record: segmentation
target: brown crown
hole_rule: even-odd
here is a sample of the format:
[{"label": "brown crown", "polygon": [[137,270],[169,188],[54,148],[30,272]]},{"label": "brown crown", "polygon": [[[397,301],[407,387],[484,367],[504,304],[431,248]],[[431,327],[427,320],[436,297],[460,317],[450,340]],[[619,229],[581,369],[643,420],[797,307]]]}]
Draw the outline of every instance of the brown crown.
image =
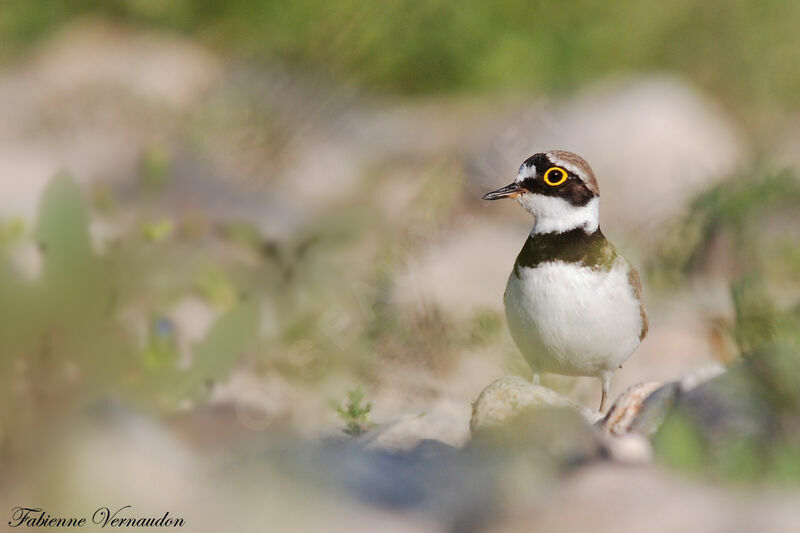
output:
[{"label": "brown crown", "polygon": [[584,182],[586,186],[594,195],[599,196],[599,186],[593,171],[588,162],[578,155],[569,151],[559,150],[553,150],[546,153],[551,162],[557,165],[559,162],[575,168],[579,171],[578,175]]}]

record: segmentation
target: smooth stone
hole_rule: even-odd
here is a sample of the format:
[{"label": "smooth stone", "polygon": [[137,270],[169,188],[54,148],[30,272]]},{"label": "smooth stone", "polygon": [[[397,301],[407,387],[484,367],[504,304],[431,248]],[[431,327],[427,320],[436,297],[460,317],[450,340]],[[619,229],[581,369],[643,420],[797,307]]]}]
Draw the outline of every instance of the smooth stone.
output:
[{"label": "smooth stone", "polygon": [[611,437],[605,440],[606,447],[611,458],[617,462],[636,465],[649,464],[653,461],[654,453],[652,445],[647,437],[638,433],[632,432],[624,435]]},{"label": "smooth stone", "polygon": [[473,403],[472,408],[472,416],[470,420],[470,428],[473,434],[477,431],[499,427],[511,421],[529,409],[540,407],[551,407],[568,408],[580,413],[589,423],[594,423],[600,418],[600,414],[578,404],[566,397],[546,387],[534,384],[518,376],[506,376],[495,381],[485,388]]}]

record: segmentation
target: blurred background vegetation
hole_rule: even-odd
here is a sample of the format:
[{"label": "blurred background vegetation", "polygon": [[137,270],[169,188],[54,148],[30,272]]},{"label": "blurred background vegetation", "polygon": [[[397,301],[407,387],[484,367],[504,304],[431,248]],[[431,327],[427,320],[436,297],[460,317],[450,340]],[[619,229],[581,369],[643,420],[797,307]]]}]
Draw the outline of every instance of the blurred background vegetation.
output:
[{"label": "blurred background vegetation", "polygon": [[[411,421],[449,444],[465,443],[471,400],[493,379],[509,373],[530,375],[506,332],[501,300],[505,277],[531,222],[512,205],[488,208],[477,200],[482,192],[509,180],[524,153],[554,148],[578,150],[594,164],[604,191],[604,230],[642,270],[651,317],[651,337],[618,375],[617,394],[636,381],[674,382],[706,363],[730,369],[718,380],[680,399],[652,441],[658,463],[695,476],[734,482],[800,483],[800,129],[799,4],[770,0],[678,0],[667,3],[570,1],[342,1],[78,0],[0,4],[0,95],[9,104],[0,121],[0,252],[0,469],[22,477],[40,449],[48,450],[84,410],[111,403],[151,417],[195,446],[226,446],[284,434],[303,439],[368,433],[380,424]],[[597,390],[588,382],[547,377],[545,384],[582,402],[594,403]],[[200,89],[172,93],[157,81],[186,65]],[[77,78],[95,68],[100,82],[59,86],[59,77]],[[60,487],[44,492],[73,501],[67,475]],[[180,59],[153,72],[164,51]],[[36,173],[43,187],[25,189],[26,179]],[[18,189],[37,207],[19,208]]]},{"label": "blurred background vegetation", "polygon": [[583,0],[570,2],[505,0],[489,3],[472,0],[457,5],[443,0],[393,0],[376,4],[350,0],[332,3],[319,0],[304,0],[290,4],[244,0],[217,2],[206,0],[126,0],[122,1],[78,0],[71,2],[26,2],[6,3],[0,16],[0,36],[4,58],[7,62],[75,16],[97,14],[123,22],[181,32],[223,51],[257,61],[278,62],[292,68],[310,69],[367,88],[396,95],[465,94],[517,91],[573,91],[590,81],[612,73],[668,70],[681,73],[721,100],[732,113],[754,127],[764,127],[754,139],[769,143],[769,118],[800,106],[800,74],[789,66],[800,43],[794,24],[800,15],[800,6],[778,0],[699,1],[683,0],[656,6],[634,0],[619,0],[610,5]]}]

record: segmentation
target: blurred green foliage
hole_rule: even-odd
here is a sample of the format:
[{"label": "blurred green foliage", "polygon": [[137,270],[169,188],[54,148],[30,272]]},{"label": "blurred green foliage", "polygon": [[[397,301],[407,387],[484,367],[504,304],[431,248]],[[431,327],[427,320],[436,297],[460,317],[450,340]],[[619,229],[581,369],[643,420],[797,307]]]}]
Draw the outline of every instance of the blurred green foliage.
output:
[{"label": "blurred green foliage", "polygon": [[258,308],[253,302],[243,302],[220,317],[213,325],[202,342],[194,347],[192,364],[188,372],[181,372],[175,376],[166,376],[165,382],[171,382],[170,395],[176,402],[203,390],[203,387],[213,383],[228,375],[239,356],[255,341],[258,318]]},{"label": "blurred green foliage", "polygon": [[[147,408],[170,411],[182,402],[199,399],[208,392],[208,385],[224,377],[235,362],[255,342],[258,310],[254,302],[231,301],[228,310],[215,320],[203,341],[189,350],[189,365],[179,365],[180,350],[176,328],[161,312],[192,289],[183,279],[168,248],[151,239],[143,239],[137,231],[122,237],[101,253],[96,252],[89,234],[90,213],[79,188],[64,174],[54,179],[43,194],[34,235],[24,235],[0,247],[0,322],[0,375],[0,457],[22,450],[40,430],[76,409],[105,398],[120,398]],[[26,278],[9,260],[14,246],[34,241],[42,253],[41,274],[35,279]],[[141,316],[147,333],[141,340],[136,331],[137,316]],[[163,275],[175,272],[166,284]]]},{"label": "blurred green foliage", "polygon": [[572,91],[586,82],[606,75],[637,71],[669,70],[680,72],[723,100],[731,110],[744,114],[751,110],[773,112],[800,104],[800,70],[793,59],[800,43],[796,28],[800,15],[800,4],[778,0],[677,0],[668,4],[623,0],[612,2],[538,0],[530,3],[517,0],[448,2],[444,0],[391,0],[382,2],[303,0],[287,2],[244,0],[172,0],[166,3],[153,0],[74,0],[70,2],[31,1],[3,3],[0,13],[0,46],[6,58],[42,38],[76,15],[92,13],[131,23],[188,33],[224,50],[254,58],[328,73],[334,77],[390,93],[423,94],[447,91],[499,91],[540,89],[553,92]]},{"label": "blurred green foliage", "polygon": [[718,244],[723,243],[729,275],[734,279],[755,273],[769,273],[771,278],[781,272],[785,275],[781,281],[800,282],[800,268],[781,268],[797,249],[797,231],[793,231],[791,222],[781,223],[780,219],[796,212],[800,203],[800,180],[789,170],[770,172],[756,166],[729,179],[721,181],[697,196],[689,205],[686,216],[667,228],[666,235],[658,244],[659,248],[649,261],[648,270],[651,280],[658,284],[667,286],[682,281],[688,276],[705,270]]},{"label": "blurred green foliage", "polygon": [[495,339],[500,333],[505,325],[501,314],[489,309],[478,309],[473,315],[470,327],[468,329],[470,337],[470,342],[477,344],[483,344]]},{"label": "blurred green foliage", "polygon": [[734,315],[730,333],[738,349],[740,359],[728,373],[707,385],[710,391],[704,400],[690,408],[682,406],[669,416],[653,441],[662,462],[690,472],[710,474],[723,479],[740,481],[765,480],[800,483],[800,310],[800,301],[795,292],[800,285],[800,269],[787,267],[788,250],[800,251],[800,229],[795,222],[800,209],[800,180],[791,172],[766,172],[756,169],[713,186],[692,203],[686,216],[675,225],[651,264],[654,279],[673,284],[697,275],[721,275],[708,271],[710,261],[724,265],[730,284]]}]

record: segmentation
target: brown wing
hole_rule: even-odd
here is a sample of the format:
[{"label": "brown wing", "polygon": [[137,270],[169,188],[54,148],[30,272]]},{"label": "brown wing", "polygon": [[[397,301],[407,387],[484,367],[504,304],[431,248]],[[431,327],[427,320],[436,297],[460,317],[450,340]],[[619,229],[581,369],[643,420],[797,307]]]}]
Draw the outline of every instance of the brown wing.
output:
[{"label": "brown wing", "polygon": [[642,322],[642,326],[639,337],[640,341],[644,339],[648,332],[649,328],[649,321],[642,297],[642,286],[639,274],[631,264],[629,267],[628,278],[629,282],[633,288],[635,296],[640,303],[640,314]]}]

